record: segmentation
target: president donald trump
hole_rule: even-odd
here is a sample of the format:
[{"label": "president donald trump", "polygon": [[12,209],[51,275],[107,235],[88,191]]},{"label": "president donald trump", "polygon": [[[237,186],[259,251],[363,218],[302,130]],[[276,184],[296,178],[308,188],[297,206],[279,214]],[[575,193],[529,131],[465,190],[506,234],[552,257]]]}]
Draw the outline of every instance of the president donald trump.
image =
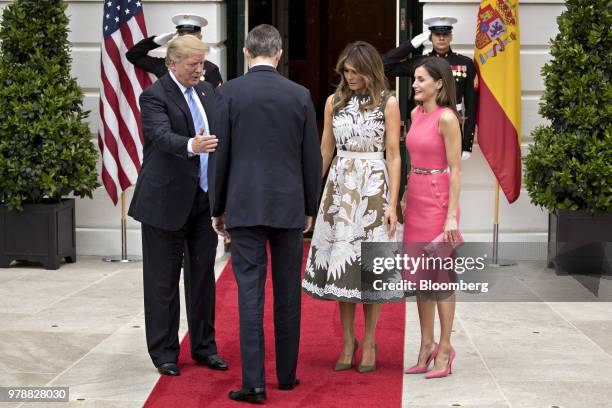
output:
[{"label": "president donald trump", "polygon": [[168,46],[166,61],[169,72],[142,93],[140,98],[141,116],[144,141],[143,162],[128,214],[142,223],[144,301],[147,346],[151,359],[162,375],[180,375],[177,363],[179,352],[178,332],[180,311],[179,298],[179,281],[185,246],[188,250],[184,276],[187,313],[192,359],[213,369],[226,370],[227,366],[217,352],[214,328],[215,290],[214,267],[217,237],[211,226],[207,178],[208,154],[216,149],[217,141],[211,128],[215,111],[215,94],[211,85],[201,80],[207,46],[194,36],[183,36],[175,39]]}]

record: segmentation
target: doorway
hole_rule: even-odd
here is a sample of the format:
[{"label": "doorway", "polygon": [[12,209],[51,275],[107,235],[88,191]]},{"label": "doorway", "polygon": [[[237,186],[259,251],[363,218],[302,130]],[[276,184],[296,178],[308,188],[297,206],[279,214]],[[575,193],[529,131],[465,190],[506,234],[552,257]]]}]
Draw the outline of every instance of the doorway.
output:
[{"label": "doorway", "polygon": [[[325,100],[340,80],[334,71],[335,62],[342,49],[347,43],[358,39],[370,42],[382,53],[392,48],[398,43],[422,31],[422,4],[417,0],[380,0],[375,2],[363,0],[227,0],[228,25],[227,54],[227,81],[245,73],[245,64],[242,52],[247,31],[256,25],[265,23],[277,26],[283,37],[284,54],[278,70],[287,77],[307,87],[310,91],[317,109],[318,117],[322,117]],[[407,119],[408,107],[409,84],[406,78],[390,81],[391,89],[396,90],[403,119]]]},{"label": "doorway", "polygon": [[346,44],[359,40],[367,41],[382,53],[394,47],[397,39],[397,0],[383,0],[375,2],[364,0],[249,0],[248,5],[248,30],[262,23],[272,24],[279,29],[283,38],[284,54],[278,68],[283,75],[309,89],[314,103],[318,118],[322,119],[326,99],[335,89],[335,85],[339,83],[339,78],[335,71],[336,60]]}]

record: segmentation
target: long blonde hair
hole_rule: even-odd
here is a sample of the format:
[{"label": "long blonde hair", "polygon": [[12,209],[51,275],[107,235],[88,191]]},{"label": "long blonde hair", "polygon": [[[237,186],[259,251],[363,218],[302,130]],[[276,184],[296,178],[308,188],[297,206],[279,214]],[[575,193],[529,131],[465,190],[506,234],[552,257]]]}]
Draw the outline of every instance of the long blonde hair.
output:
[{"label": "long blonde hair", "polygon": [[359,106],[361,111],[377,106],[381,103],[384,91],[388,89],[387,80],[384,73],[383,63],[379,53],[371,44],[363,41],[357,41],[347,45],[339,56],[335,70],[341,79],[339,84],[334,94],[333,103],[333,110],[336,111],[345,106],[348,102],[356,93],[350,89],[344,75],[344,68],[346,63],[354,68],[358,74],[363,76],[365,81],[366,93],[370,98],[363,104]]}]

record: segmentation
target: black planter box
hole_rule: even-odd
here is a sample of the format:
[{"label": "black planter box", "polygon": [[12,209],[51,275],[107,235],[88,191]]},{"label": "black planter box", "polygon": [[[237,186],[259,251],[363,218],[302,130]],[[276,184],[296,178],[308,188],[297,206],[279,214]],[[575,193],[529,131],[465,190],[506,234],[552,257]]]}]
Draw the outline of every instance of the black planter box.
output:
[{"label": "black planter box", "polygon": [[5,206],[0,203],[0,267],[7,268],[13,260],[39,262],[47,269],[58,269],[63,258],[69,263],[76,262],[75,225],[75,204],[74,199],[63,199],[60,203],[27,204],[23,205],[23,211],[11,211]]},{"label": "black planter box", "polygon": [[612,273],[611,267],[612,261],[612,213],[591,214],[581,211],[557,210],[556,213],[549,213],[548,252],[548,266],[555,268],[557,274],[567,274],[571,273],[606,274]]}]

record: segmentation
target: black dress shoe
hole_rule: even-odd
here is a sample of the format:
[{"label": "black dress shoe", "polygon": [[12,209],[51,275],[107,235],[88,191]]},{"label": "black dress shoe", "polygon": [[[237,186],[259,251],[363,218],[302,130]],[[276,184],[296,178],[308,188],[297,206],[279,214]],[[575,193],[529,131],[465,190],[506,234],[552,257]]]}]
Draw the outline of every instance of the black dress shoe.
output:
[{"label": "black dress shoe", "polygon": [[289,384],[279,384],[279,390],[285,390],[283,391],[292,390],[300,384],[300,380],[296,378],[293,383]]},{"label": "black dress shoe", "polygon": [[266,400],[266,393],[264,388],[244,388],[244,387],[238,391],[230,391],[228,395],[229,398],[236,401],[255,403],[262,402]]},{"label": "black dress shoe", "polygon": [[178,376],[180,375],[180,371],[178,367],[175,363],[164,363],[157,367],[159,373],[163,375],[174,376]]},{"label": "black dress shoe", "polygon": [[224,360],[217,354],[216,354],[209,356],[202,360],[195,360],[199,363],[207,366],[208,367],[212,369],[219,370],[228,370],[228,366]]}]

